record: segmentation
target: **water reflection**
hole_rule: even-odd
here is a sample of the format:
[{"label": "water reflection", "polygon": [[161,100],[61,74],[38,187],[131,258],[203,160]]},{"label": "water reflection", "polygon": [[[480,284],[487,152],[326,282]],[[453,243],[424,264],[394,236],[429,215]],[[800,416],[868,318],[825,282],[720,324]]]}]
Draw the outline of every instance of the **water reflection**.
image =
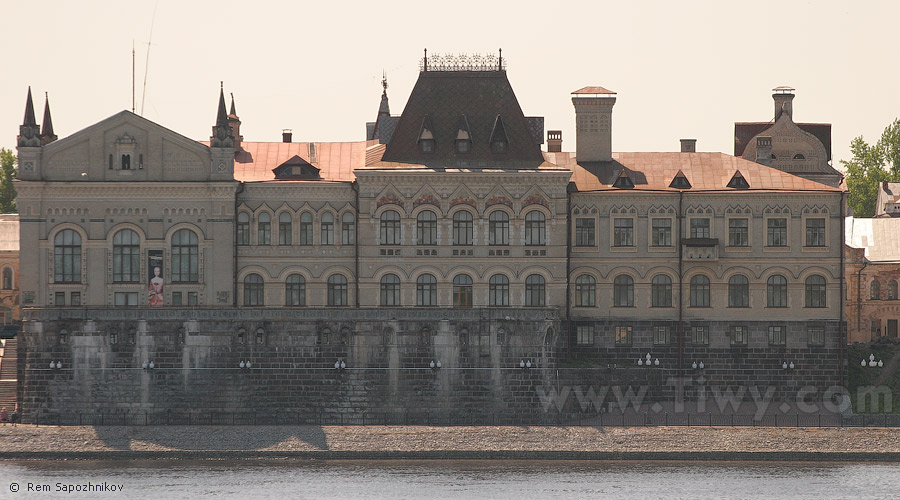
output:
[{"label": "water reflection", "polygon": [[[598,461],[349,461],[273,460],[253,461],[213,460],[207,461],[143,460],[139,461],[6,461],[0,465],[1,498],[85,498],[130,496],[134,498],[278,498],[316,499],[334,497],[344,500],[389,498],[394,499],[545,499],[616,498],[677,499],[716,498],[759,499],[783,498],[802,499],[895,499],[895,492],[883,486],[900,484],[900,469],[894,464],[853,464],[762,462],[620,462]],[[61,492],[58,486],[88,485],[124,485],[122,494],[106,492]],[[28,491],[28,484],[49,486],[50,492]],[[20,491],[12,494],[7,486],[17,482]]]}]

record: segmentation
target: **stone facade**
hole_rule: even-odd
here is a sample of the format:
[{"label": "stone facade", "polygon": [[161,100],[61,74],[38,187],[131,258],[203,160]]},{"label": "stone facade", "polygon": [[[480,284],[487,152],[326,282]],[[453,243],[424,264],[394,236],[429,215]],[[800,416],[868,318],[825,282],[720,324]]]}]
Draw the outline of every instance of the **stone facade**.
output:
[{"label": "stone facade", "polygon": [[8,325],[19,321],[21,313],[20,308],[19,283],[19,219],[18,214],[0,214],[0,325]]},{"label": "stone facade", "polygon": [[849,343],[866,343],[886,338],[897,339],[900,319],[900,295],[897,290],[900,279],[900,220],[893,218],[860,219],[848,218],[845,246],[846,264],[845,268],[847,285],[846,311]]},{"label": "stone facade", "polygon": [[[487,71],[424,71],[388,143],[253,143],[242,141],[235,106],[226,114],[223,91],[209,142],[193,141],[126,111],[60,140],[34,141],[35,125],[27,119],[19,142],[21,242],[35,251],[22,254],[22,290],[27,319],[20,344],[20,393],[26,415],[58,415],[76,412],[286,412],[294,415],[392,413],[421,409],[482,421],[491,412],[548,416],[547,391],[603,373],[602,383],[650,386],[649,398],[681,398],[693,362],[705,360],[710,384],[776,386],[775,397],[791,401],[796,387],[839,384],[842,312],[841,235],[843,191],[720,153],[612,153],[611,147],[612,92],[588,86],[573,97],[587,155],[540,151],[503,71]],[[601,100],[603,120],[591,121],[590,100]],[[651,373],[636,364],[649,352],[655,361]]]}]

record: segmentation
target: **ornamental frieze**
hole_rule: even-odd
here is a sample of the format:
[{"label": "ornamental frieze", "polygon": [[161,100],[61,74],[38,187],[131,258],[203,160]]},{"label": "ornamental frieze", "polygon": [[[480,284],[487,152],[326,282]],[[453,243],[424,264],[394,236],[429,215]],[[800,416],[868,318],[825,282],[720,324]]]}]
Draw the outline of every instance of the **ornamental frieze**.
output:
[{"label": "ornamental frieze", "polygon": [[486,208],[491,206],[500,204],[505,205],[512,208],[512,203],[507,197],[503,196],[496,196],[489,198],[486,202]]},{"label": "ornamental frieze", "polygon": [[404,203],[401,199],[396,196],[392,195],[385,195],[377,200],[377,208],[387,204],[392,204],[397,205],[404,208]]},{"label": "ornamental frieze", "polygon": [[531,196],[527,198],[522,202],[524,206],[535,204],[543,206],[549,208],[550,206],[548,201],[541,197],[534,195],[536,196]]},{"label": "ornamental frieze", "polygon": [[460,196],[450,201],[450,207],[454,206],[464,204],[474,207],[476,207],[476,203],[474,199],[462,196]]},{"label": "ornamental frieze", "polygon": [[439,206],[440,202],[432,195],[428,194],[414,200],[413,203],[414,208],[424,204],[428,204],[436,206]]}]

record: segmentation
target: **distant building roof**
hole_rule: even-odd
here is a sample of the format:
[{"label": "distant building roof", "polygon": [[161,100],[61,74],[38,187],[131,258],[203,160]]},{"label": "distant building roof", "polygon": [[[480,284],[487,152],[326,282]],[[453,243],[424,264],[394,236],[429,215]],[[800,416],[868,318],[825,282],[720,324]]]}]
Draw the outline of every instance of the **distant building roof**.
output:
[{"label": "distant building roof", "polygon": [[634,185],[633,191],[679,191],[670,186],[680,170],[691,185],[690,191],[726,191],[733,190],[727,186],[738,170],[748,184],[751,191],[767,190],[780,191],[823,191],[840,192],[839,188],[828,186],[741,158],[714,152],[692,153],[645,152],[613,153],[613,162],[586,162],[579,164],[571,152],[550,153],[543,152],[547,161],[573,171],[572,179],[579,191],[615,190],[613,185],[624,170]]},{"label": "distant building roof", "polygon": [[847,217],[845,225],[845,244],[852,247],[865,249],[865,258],[871,262],[900,262],[900,218],[859,218]]},{"label": "distant building roof", "polygon": [[876,217],[900,217],[900,183],[890,182],[881,182],[878,187],[878,191],[876,199],[875,214]]},{"label": "distant building roof", "polygon": [[[772,122],[736,122],[734,131],[735,137],[734,155],[738,157],[743,156],[744,150],[753,138],[775,124]],[[832,157],[831,140],[831,124],[825,123],[795,123],[800,129],[813,135],[822,143],[826,150],[827,156],[826,161],[831,161]]]},{"label": "distant building roof", "polygon": [[276,176],[273,170],[289,161],[295,156],[319,169],[319,175],[323,181],[351,182],[355,180],[353,170],[378,161],[384,151],[384,145],[378,144],[378,140],[350,142],[290,142],[241,142],[242,150],[235,154],[234,174],[235,180],[243,182],[274,181]]},{"label": "distant building roof", "polygon": [[587,86],[572,92],[572,94],[590,94],[594,95],[599,94],[606,94],[613,95],[617,94],[616,92],[606,89],[600,86]]}]

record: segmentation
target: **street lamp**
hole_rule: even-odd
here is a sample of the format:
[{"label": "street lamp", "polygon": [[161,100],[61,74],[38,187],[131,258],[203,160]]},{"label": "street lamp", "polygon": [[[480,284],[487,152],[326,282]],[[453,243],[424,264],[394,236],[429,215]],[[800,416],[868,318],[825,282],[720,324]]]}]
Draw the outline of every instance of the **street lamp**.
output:
[{"label": "street lamp", "polygon": [[876,363],[874,354],[870,354],[868,361],[868,363],[864,358],[861,362],[861,366],[864,367],[868,366],[869,367],[883,367],[883,361],[879,359]]},{"label": "street lamp", "polygon": [[660,362],[658,358],[653,361],[651,354],[647,352],[645,359],[640,358],[636,361],[638,366],[644,366],[648,367],[655,366],[659,366]]}]

